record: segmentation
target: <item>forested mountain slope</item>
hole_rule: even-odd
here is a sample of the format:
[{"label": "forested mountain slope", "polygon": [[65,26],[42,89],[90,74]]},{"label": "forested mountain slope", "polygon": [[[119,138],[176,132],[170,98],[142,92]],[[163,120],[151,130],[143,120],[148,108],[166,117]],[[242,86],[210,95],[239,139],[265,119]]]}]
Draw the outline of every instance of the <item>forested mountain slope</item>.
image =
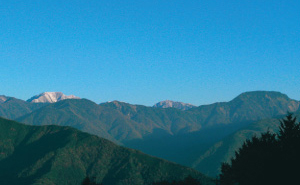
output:
[{"label": "forested mountain slope", "polygon": [[[215,176],[219,174],[222,161],[223,162],[229,162],[234,155],[236,150],[241,147],[245,140],[250,138],[255,135],[260,136],[260,134],[269,130],[271,132],[277,132],[280,124],[280,119],[285,116],[280,116],[276,118],[266,119],[259,121],[253,123],[233,133],[221,140],[217,142],[204,152],[193,162],[191,166],[196,169],[206,174],[211,176]],[[298,118],[300,118],[300,111],[293,113]]]},{"label": "forested mountain slope", "polygon": [[0,116],[3,117],[10,119],[15,119],[26,114],[28,114],[35,110],[36,110],[48,104],[38,103],[31,103],[18,99],[11,97],[4,96],[0,96]]},{"label": "forested mountain slope", "polygon": [[79,131],[70,127],[52,126],[32,126],[21,124],[15,122],[0,118],[0,184],[7,185],[27,185],[31,184],[48,185],[53,184],[57,185],[78,184],[87,176],[94,176],[98,182],[109,185],[119,184],[126,185],[131,185],[150,184],[157,181],[164,180],[178,180],[190,175],[201,180],[203,184],[211,184],[211,180],[194,170],[160,159],[144,154],[138,151],[121,147],[105,139]]}]

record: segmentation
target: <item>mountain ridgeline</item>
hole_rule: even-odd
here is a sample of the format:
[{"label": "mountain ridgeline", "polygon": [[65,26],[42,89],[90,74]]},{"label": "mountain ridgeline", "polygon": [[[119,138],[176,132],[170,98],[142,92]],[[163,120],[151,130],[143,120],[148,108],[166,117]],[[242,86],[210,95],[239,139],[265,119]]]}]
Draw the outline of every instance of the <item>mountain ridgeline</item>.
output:
[{"label": "mountain ridgeline", "polygon": [[4,96],[0,96],[0,116],[3,117],[10,119],[15,119],[19,117],[30,113],[48,104],[38,103],[31,103],[18,99],[11,97]]},{"label": "mountain ridgeline", "polygon": [[[191,108],[187,110],[182,110],[174,108],[168,108],[150,107],[139,105],[132,105],[127,103],[115,101],[101,104],[99,105],[87,99],[69,99],[50,104],[46,104],[34,110],[29,109],[29,112],[12,119],[31,125],[53,125],[70,126],[78,129],[110,140],[116,143],[132,148],[140,150],[148,154],[193,167],[207,174],[214,176],[219,172],[220,161],[227,160],[231,157],[234,150],[238,144],[234,144],[226,138],[231,136],[239,130],[261,120],[277,117],[284,115],[288,112],[294,112],[299,110],[300,102],[289,98],[288,96],[278,92],[266,91],[255,91],[243,93],[232,100],[228,102],[222,102]],[[10,112],[5,109],[5,102],[0,104],[1,107],[0,112]],[[263,129],[255,131],[255,134],[265,130],[267,126],[262,125]],[[33,104],[28,102],[21,102],[25,107]],[[245,137],[236,137],[237,139],[244,139]]]},{"label": "mountain ridgeline", "polygon": [[18,121],[34,125],[42,125],[55,124],[67,126],[72,126],[81,130],[115,141],[121,142],[125,140],[140,139],[147,135],[156,134],[156,130],[160,134],[168,135],[181,132],[186,132],[200,129],[201,125],[198,125],[191,120],[188,113],[175,109],[161,109],[137,105],[132,105],[116,101],[99,105],[89,100],[83,99],[81,100],[66,100],[51,104],[40,109],[17,119]]},{"label": "mountain ridgeline", "polygon": [[260,91],[256,91],[250,92],[243,93],[235,98],[229,102],[214,103],[214,104],[202,106],[192,109],[190,111],[199,115],[200,122],[205,122],[205,126],[214,126],[220,124],[242,123],[243,122],[254,121],[286,114],[288,110],[290,112],[296,112],[299,108],[300,102],[295,100],[290,99],[288,96],[278,92]]},{"label": "mountain ridgeline", "polygon": [[197,106],[188,103],[178,102],[173,101],[169,100],[165,100],[165,101],[158,102],[158,103],[153,106],[153,107],[166,108],[174,108],[182,110],[187,110],[195,107]]},{"label": "mountain ridgeline", "polygon": [[197,171],[160,159],[152,157],[135,150],[122,147],[115,144],[105,139],[79,131],[70,127],[51,126],[30,126],[0,118],[0,184],[7,185],[49,185],[51,184],[64,185],[70,184],[75,185],[80,185],[83,179],[87,176],[91,176],[95,177],[96,181],[109,185],[132,185],[149,184],[164,180],[170,181],[177,180],[181,180],[190,175],[199,180],[204,184],[212,184],[212,179],[206,177]]},{"label": "mountain ridgeline", "polygon": [[55,124],[67,126],[72,126],[81,130],[120,142],[152,137],[183,134],[194,132],[209,128],[227,125],[234,125],[238,128],[246,124],[263,119],[285,114],[287,111],[294,112],[299,108],[299,102],[294,100],[289,99],[286,95],[276,92],[248,92],[241,95],[229,102],[224,102],[201,106],[184,111],[176,109],[163,109],[130,104],[116,101],[98,105],[91,101],[85,99],[77,100],[74,99],[61,101],[44,107],[24,116],[17,118],[18,121],[34,125],[40,125]]}]

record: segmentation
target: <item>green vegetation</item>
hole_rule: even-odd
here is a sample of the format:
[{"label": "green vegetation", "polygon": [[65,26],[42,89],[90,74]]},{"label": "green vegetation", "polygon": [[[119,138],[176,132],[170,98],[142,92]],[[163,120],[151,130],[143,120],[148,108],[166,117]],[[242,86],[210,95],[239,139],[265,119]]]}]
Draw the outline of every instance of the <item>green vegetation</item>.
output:
[{"label": "green vegetation", "polygon": [[298,111],[299,105],[299,101],[291,100],[288,96],[278,92],[262,91],[255,91],[253,92],[249,92],[243,93],[232,100],[228,102],[215,103],[210,105],[202,106],[192,109],[188,110],[199,115],[198,118],[201,122],[206,123],[205,125],[209,126],[209,125],[228,124],[236,123],[240,124],[247,121],[256,121],[267,118],[271,118],[280,115],[284,115],[287,111],[292,112]]},{"label": "green vegetation", "polygon": [[[229,162],[230,158],[234,156],[234,151],[243,144],[242,141],[250,138],[255,134],[260,134],[268,129],[276,131],[278,124],[276,119],[269,120],[272,118],[284,115],[287,111],[293,112],[299,109],[299,101],[292,100],[285,95],[278,92],[255,91],[242,94],[228,102],[215,103],[210,105],[205,105],[184,111],[173,108],[169,108],[165,109],[135,105],[117,101],[105,103],[99,105],[91,101],[85,99],[77,100],[65,100],[53,104],[49,104],[39,109],[22,111],[17,108],[9,108],[8,101],[0,104],[0,112],[7,112],[2,115],[15,114],[14,118],[18,115],[23,115],[15,120],[33,125],[49,125],[54,124],[64,126],[70,126],[78,129],[110,140],[116,143],[132,148],[140,150],[148,154],[179,163],[183,165],[190,166],[210,176],[215,176],[220,173],[220,165],[222,161]],[[18,102],[26,107],[32,104],[26,102]]]},{"label": "green vegetation", "polygon": [[3,117],[10,119],[15,119],[24,115],[31,113],[31,112],[40,108],[48,104],[38,103],[31,103],[21,100],[11,97],[0,96],[0,98],[5,98],[5,101],[0,101],[0,116]]},{"label": "green vegetation", "polygon": [[94,177],[91,178],[87,177],[82,181],[81,185],[104,185],[102,183],[98,183],[96,182],[96,178]]},{"label": "green vegetation", "polygon": [[275,92],[248,92],[241,95],[229,102],[200,106],[186,111],[182,111],[174,108],[166,108],[168,109],[148,107],[139,105],[132,105],[125,103],[115,101],[98,105],[91,101],[85,99],[77,100],[66,100],[51,104],[31,113],[17,119],[18,121],[34,125],[44,125],[55,124],[65,126],[69,126],[121,143],[142,139],[185,134],[213,127],[225,125],[234,125],[236,129],[240,128],[246,124],[263,119],[285,114],[287,111],[294,112],[299,108],[300,103],[290,99],[285,95]]},{"label": "green vegetation", "polygon": [[80,184],[86,176],[95,177],[96,182],[111,185],[130,185],[151,184],[154,182],[165,180],[170,181],[183,179],[189,175],[200,180],[202,184],[213,184],[211,179],[194,170],[160,159],[146,155],[138,151],[121,147],[105,139],[82,132],[70,127],[52,126],[31,126],[20,124],[15,122],[0,118],[0,185],[25,185],[29,184],[40,185],[54,185]]},{"label": "green vegetation", "polygon": [[193,162],[192,167],[210,176],[215,177],[221,172],[221,162],[229,162],[231,158],[235,155],[235,151],[243,145],[243,142],[247,139],[251,139],[255,135],[260,135],[268,130],[272,132],[277,132],[279,124],[278,119],[274,118],[272,119],[266,119],[256,122],[252,123],[222,139],[216,142],[200,155],[199,155],[197,159]]},{"label": "green vegetation", "polygon": [[178,181],[171,181],[173,182],[164,181],[153,183],[153,185],[201,185],[201,182],[191,176],[187,176],[184,180]]},{"label": "green vegetation", "polygon": [[300,124],[296,122],[296,117],[293,118],[292,114],[288,114],[285,119],[280,120],[279,132],[275,134],[268,131],[262,134],[260,137],[254,136],[249,140],[245,141],[241,148],[235,153],[235,157],[231,159],[230,163],[222,163],[222,172],[220,175],[220,181],[221,185],[232,185],[236,184],[243,185],[250,185],[255,184],[259,185],[268,184],[291,184],[298,181],[298,171],[296,170],[300,164]]}]

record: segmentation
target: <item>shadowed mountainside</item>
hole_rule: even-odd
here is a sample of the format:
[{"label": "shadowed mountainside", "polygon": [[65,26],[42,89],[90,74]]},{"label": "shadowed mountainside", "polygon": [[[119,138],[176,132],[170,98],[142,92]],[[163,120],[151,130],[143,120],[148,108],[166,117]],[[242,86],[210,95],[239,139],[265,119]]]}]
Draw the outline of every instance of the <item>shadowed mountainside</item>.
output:
[{"label": "shadowed mountainside", "polygon": [[164,180],[178,180],[190,175],[201,180],[202,184],[212,184],[212,180],[206,177],[194,170],[164,160],[149,156],[138,151],[118,146],[107,140],[77,130],[70,127],[50,126],[31,126],[20,124],[15,122],[0,118],[0,184],[7,185],[24,185],[35,184],[46,185],[54,184],[58,185],[77,184],[79,185],[86,176],[94,176],[98,182],[105,184],[114,185],[114,184],[127,185],[151,184],[153,182]]},{"label": "shadowed mountainside", "polygon": [[[263,133],[269,130],[271,132],[277,132],[279,127],[280,123],[279,119],[283,118],[285,116],[280,116],[280,117],[261,120],[253,123],[233,133],[221,140],[217,142],[204,152],[193,162],[191,166],[196,169],[206,174],[211,176],[215,176],[219,174],[222,161],[223,162],[229,162],[234,155],[236,150],[241,147],[245,140],[252,138],[253,135],[259,136]],[[297,111],[294,115],[299,118],[300,116],[300,111]]]}]

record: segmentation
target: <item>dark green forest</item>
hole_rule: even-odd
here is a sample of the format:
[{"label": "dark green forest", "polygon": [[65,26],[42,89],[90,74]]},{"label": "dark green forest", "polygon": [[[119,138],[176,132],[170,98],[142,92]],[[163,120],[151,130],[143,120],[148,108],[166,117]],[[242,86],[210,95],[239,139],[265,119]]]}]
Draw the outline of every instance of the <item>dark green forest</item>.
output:
[{"label": "dark green forest", "polygon": [[166,180],[171,181],[175,180],[179,181],[190,175],[198,179],[204,184],[208,185],[213,184],[212,179],[195,170],[180,165],[147,155],[135,150],[119,146],[105,139],[79,131],[70,127],[64,127],[51,125],[47,126],[31,126],[0,118],[0,185],[44,185],[48,184],[65,185],[79,185],[86,176],[95,177],[95,182],[107,185],[135,185],[146,184],[150,185],[154,182]]},{"label": "dark green forest", "polygon": [[285,118],[280,120],[279,132],[275,133],[268,131],[264,133],[259,137],[254,135],[252,139],[246,140],[241,148],[236,151],[234,159],[233,157],[230,163],[223,163],[219,180],[219,184],[224,185],[231,185],[236,184],[240,185],[281,184],[292,184],[299,181],[297,168],[300,166],[300,126],[296,118],[292,114],[288,114]]},{"label": "dark green forest", "polygon": [[[198,180],[189,175],[185,179],[177,181],[173,180],[172,182],[165,180],[158,182],[153,183],[152,185],[202,185],[202,183]],[[105,185],[102,183],[97,183],[95,177],[87,177],[82,181],[81,185]]]},{"label": "dark green forest", "polygon": [[183,180],[177,181],[167,182],[169,181],[164,181],[153,183],[153,185],[202,185],[202,183],[196,179],[189,175],[190,176],[188,176]]}]

